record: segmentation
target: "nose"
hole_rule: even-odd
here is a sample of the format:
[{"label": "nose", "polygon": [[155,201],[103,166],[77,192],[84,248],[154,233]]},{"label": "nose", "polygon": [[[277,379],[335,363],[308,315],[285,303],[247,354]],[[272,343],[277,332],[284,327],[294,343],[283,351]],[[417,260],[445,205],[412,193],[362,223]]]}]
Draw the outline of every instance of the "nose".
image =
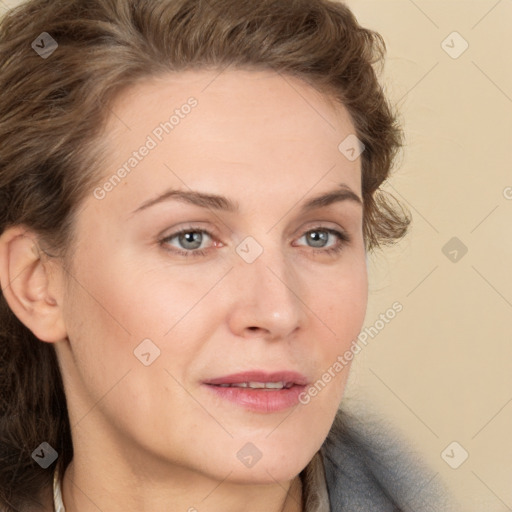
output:
[{"label": "nose", "polygon": [[292,266],[279,251],[271,254],[265,250],[262,255],[255,261],[250,264],[240,259],[231,273],[231,293],[232,299],[229,305],[228,323],[232,332],[240,337],[255,337],[269,339],[285,339],[291,335],[300,328],[306,327],[307,316],[306,311],[307,300],[301,287],[300,280]]}]

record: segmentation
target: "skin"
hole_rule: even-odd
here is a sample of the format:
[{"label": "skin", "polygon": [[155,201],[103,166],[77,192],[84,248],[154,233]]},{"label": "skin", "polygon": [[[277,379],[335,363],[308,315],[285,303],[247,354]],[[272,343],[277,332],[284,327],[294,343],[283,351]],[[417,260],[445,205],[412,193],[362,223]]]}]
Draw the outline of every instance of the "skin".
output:
[{"label": "skin", "polygon": [[[110,149],[100,186],[145,142],[150,133],[193,95],[199,104],[102,200],[89,193],[76,219],[74,253],[66,271],[58,260],[41,260],[41,278],[35,280],[46,303],[36,322],[18,306],[20,316],[42,341],[54,342],[63,376],[74,443],[74,458],[63,478],[63,497],[67,512],[167,510],[222,512],[302,510],[299,474],[324,442],[341,400],[349,372],[348,366],[308,403],[271,413],[254,412],[214,396],[201,381],[249,369],[299,371],[313,383],[347,350],[360,331],[366,311],[368,282],[362,227],[362,204],[348,199],[305,213],[299,209],[309,198],[340,189],[341,182],[361,198],[361,161],[349,161],[337,147],[355,129],[346,110],[299,80],[264,71],[229,70],[224,72],[194,71],[152,79],[131,88],[117,100],[103,140]],[[138,207],[172,187],[221,195],[239,203],[239,213],[209,209],[172,199],[132,214]],[[204,255],[186,257],[173,251],[194,251],[192,242],[177,237],[161,242],[183,228],[209,231],[200,240]],[[160,350],[160,356],[146,367],[133,354],[143,339],[150,339]],[[252,264],[245,261],[235,250],[250,235],[264,251]],[[251,469],[241,463],[236,454],[247,442],[256,446],[263,456]],[[351,237],[348,243],[330,234],[323,245],[310,234],[318,228],[342,230]],[[15,236],[3,235],[3,258],[16,257]],[[326,254],[325,249],[342,244],[341,252]]]}]

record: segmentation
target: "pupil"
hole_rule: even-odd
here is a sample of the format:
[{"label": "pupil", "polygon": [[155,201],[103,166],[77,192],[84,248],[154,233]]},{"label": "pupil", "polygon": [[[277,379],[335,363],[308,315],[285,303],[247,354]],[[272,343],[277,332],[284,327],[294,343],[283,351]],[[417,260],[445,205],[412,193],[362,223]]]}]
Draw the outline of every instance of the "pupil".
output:
[{"label": "pupil", "polygon": [[[311,237],[316,245],[314,246],[318,247],[322,247],[322,242],[326,242],[326,239],[328,235],[326,232],[322,232],[314,231],[310,233]],[[318,240],[321,244],[317,244]]]},{"label": "pupil", "polygon": [[[186,248],[191,249],[195,249],[201,245],[202,238],[202,234],[198,232],[189,232],[182,235],[182,241],[184,241],[184,244]],[[193,246],[192,247],[186,245],[190,242]],[[194,242],[197,245],[195,246],[194,247]]]}]

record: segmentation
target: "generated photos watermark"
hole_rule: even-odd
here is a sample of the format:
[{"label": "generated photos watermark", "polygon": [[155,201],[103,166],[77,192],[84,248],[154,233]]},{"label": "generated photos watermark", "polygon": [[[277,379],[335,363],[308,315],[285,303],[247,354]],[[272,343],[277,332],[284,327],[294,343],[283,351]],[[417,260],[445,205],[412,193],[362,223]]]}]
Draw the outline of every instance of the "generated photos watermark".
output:
[{"label": "generated photos watermark", "polygon": [[364,328],[360,333],[356,339],[351,342],[350,348],[337,357],[336,361],[323,373],[319,379],[299,395],[299,400],[303,405],[307,405],[313,397],[317,396],[335,376],[343,370],[353,360],[355,355],[361,352],[362,348],[368,345],[369,338],[374,339],[385,327],[392,320],[403,310],[403,305],[396,300],[386,312],[379,315],[379,319],[375,321],[373,325]]},{"label": "generated photos watermark", "polygon": [[162,122],[152,130],[151,134],[148,135],[143,145],[137,150],[133,152],[131,157],[126,160],[102,185],[95,188],[93,194],[96,199],[102,200],[112,191],[134,170],[164,139],[168,135],[192,112],[192,109],[197,107],[199,103],[196,98],[192,97],[179,108],[175,109],[174,114],[166,121]]}]

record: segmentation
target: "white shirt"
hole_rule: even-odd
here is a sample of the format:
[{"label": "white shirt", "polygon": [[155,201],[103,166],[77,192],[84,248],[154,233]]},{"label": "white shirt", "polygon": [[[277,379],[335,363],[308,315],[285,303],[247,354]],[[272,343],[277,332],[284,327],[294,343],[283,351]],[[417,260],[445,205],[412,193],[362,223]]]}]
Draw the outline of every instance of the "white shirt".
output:
[{"label": "white shirt", "polygon": [[54,511],[55,512],[65,512],[65,510],[62,498],[61,488],[61,484],[57,468],[54,473],[53,486]]}]

